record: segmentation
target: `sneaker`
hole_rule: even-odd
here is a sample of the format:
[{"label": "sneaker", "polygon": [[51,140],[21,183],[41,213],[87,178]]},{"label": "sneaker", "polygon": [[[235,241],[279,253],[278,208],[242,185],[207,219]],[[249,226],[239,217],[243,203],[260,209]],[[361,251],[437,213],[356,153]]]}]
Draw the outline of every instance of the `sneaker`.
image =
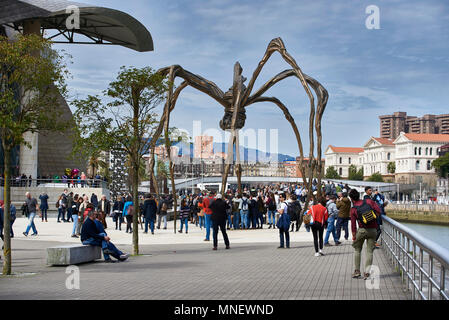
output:
[{"label": "sneaker", "polygon": [[38,234],[39,233],[34,233],[30,236],[37,236]]},{"label": "sneaker", "polygon": [[353,274],[352,273],[352,278],[358,278],[362,275],[361,274],[359,270],[355,270]]},{"label": "sneaker", "polygon": [[324,246],[328,247],[333,246],[329,243],[325,243]]},{"label": "sneaker", "polygon": [[114,263],[117,262],[111,259],[105,259],[104,262],[107,263]]},{"label": "sneaker", "polygon": [[316,257],[320,257],[320,253],[315,253],[314,257],[315,256]]},{"label": "sneaker", "polygon": [[226,249],[230,249],[230,246],[226,246]]},{"label": "sneaker", "polygon": [[208,239],[204,239],[204,241],[211,241]]},{"label": "sneaker", "polygon": [[124,261],[128,259],[129,255],[130,254],[121,254],[119,259],[120,261]]},{"label": "sneaker", "polygon": [[337,246],[341,244],[341,242],[340,241],[336,241],[335,244]]},{"label": "sneaker", "polygon": [[324,254],[320,248],[319,253],[320,255],[324,256]]},{"label": "sneaker", "polygon": [[71,235],[72,238],[80,238],[76,235]]},{"label": "sneaker", "polygon": [[27,237],[29,235],[25,232],[23,232],[23,235]]},{"label": "sneaker", "polygon": [[284,246],[279,246],[278,249],[284,248]]},{"label": "sneaker", "polygon": [[177,231],[180,233],[182,233],[182,230]]},{"label": "sneaker", "polygon": [[370,275],[370,273],[364,273],[364,280],[365,280],[369,279]]},{"label": "sneaker", "polygon": [[213,247],[212,251],[213,249],[214,251],[217,250],[217,247]]}]

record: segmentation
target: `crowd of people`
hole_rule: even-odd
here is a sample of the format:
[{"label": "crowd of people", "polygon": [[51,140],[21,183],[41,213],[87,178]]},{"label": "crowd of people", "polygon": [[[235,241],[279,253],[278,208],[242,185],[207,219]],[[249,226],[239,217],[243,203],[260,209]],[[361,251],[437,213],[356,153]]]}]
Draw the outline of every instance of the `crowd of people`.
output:
[{"label": "crowd of people", "polygon": [[[28,176],[24,174],[12,176],[10,180],[11,186],[16,187],[27,187],[38,186],[42,184],[49,183],[58,183],[67,184],[67,188],[82,187],[98,187],[101,182],[107,182],[107,178],[102,176],[98,174],[94,176],[93,175],[87,176],[84,172],[80,172],[76,174],[65,174],[59,175],[57,174],[53,175],[39,176],[35,178]],[[0,186],[4,187],[4,173],[0,177]]]},{"label": "crowd of people", "polygon": [[[180,226],[178,232],[188,234],[190,224],[205,231],[204,241],[210,241],[212,230],[213,250],[217,250],[218,244],[217,235],[221,229],[226,248],[230,250],[230,242],[226,231],[235,230],[268,229],[279,229],[280,248],[290,248],[290,232],[298,232],[303,224],[307,231],[312,233],[316,257],[324,256],[323,247],[331,245],[330,240],[331,234],[335,245],[341,245],[343,236],[346,241],[350,241],[349,221],[351,221],[352,244],[355,251],[353,277],[360,277],[360,255],[364,242],[367,242],[367,266],[372,264],[373,250],[380,246],[378,240],[381,234],[382,215],[387,202],[381,193],[366,186],[364,198],[356,189],[351,189],[346,185],[329,182],[322,185],[322,194],[318,195],[316,182],[313,185],[312,194],[308,197],[309,190],[303,185],[276,184],[249,189],[245,188],[241,194],[235,191],[229,190],[224,195],[213,192],[185,195],[181,196],[178,209]],[[73,223],[71,238],[81,238],[82,243],[96,244],[102,247],[106,260],[110,263],[110,255],[120,260],[126,260],[125,255],[112,244],[105,231],[108,227],[106,218],[111,216],[117,230],[122,230],[122,225],[126,223],[126,233],[133,233],[133,216],[137,213],[139,223],[146,234],[150,231],[153,235],[157,229],[167,229],[169,209],[173,207],[173,197],[165,195],[157,196],[149,194],[140,197],[139,203],[136,207],[130,194],[120,196],[110,202],[104,194],[98,199],[97,195],[74,194],[65,189],[55,204],[58,211],[57,223]],[[38,211],[43,222],[47,222],[47,212],[49,208],[48,197],[45,193],[39,196],[40,203],[27,192],[26,200],[21,209],[29,221],[23,234],[27,236],[32,229],[31,237],[39,234],[33,221]],[[14,207],[14,219],[17,213]],[[370,277],[365,272],[363,277]],[[307,198],[310,202],[306,207]],[[11,236],[13,231],[11,222]],[[3,208],[0,212],[3,216]]]}]

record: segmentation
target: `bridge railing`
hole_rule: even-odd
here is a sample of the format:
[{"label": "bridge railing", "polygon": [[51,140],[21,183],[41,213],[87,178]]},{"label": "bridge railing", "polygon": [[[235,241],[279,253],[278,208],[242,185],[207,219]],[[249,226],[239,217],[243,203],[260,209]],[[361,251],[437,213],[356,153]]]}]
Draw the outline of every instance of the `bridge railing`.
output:
[{"label": "bridge railing", "polygon": [[444,300],[449,300],[449,251],[432,241],[386,216],[382,216],[383,220],[382,246],[391,260],[393,265],[400,274],[406,291],[411,291],[412,299],[431,300],[437,299]]}]

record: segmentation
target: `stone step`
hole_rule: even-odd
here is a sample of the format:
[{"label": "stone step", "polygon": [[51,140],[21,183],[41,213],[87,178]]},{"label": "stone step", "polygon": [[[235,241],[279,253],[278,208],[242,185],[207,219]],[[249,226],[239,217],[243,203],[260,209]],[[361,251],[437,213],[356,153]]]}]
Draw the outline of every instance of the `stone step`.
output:
[{"label": "stone step", "polygon": [[71,245],[62,246],[47,248],[47,265],[57,266],[61,266],[74,265],[94,261],[101,258],[101,248],[97,246]]}]

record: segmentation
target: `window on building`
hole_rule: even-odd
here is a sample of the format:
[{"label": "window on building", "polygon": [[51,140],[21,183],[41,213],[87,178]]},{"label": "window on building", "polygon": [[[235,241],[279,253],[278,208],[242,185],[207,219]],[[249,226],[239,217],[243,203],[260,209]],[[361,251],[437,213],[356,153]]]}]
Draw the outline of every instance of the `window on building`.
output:
[{"label": "window on building", "polygon": [[342,173],[342,168],[339,168],[339,175],[342,176],[343,172]]},{"label": "window on building", "polygon": [[432,148],[430,148],[430,149],[429,152],[430,150],[430,155],[432,155]]},{"label": "window on building", "polygon": [[420,170],[420,162],[418,159],[416,162],[416,170]]},{"label": "window on building", "polygon": [[389,153],[387,153],[387,160],[391,160],[391,154]]},{"label": "window on building", "polygon": [[349,164],[351,164],[351,159],[350,156],[348,162],[349,160]]},{"label": "window on building", "polygon": [[427,162],[427,170],[431,170],[431,162],[429,159]]},{"label": "window on building", "polygon": [[342,164],[342,157],[339,158],[339,163]]},{"label": "window on building", "polygon": [[429,151],[427,147],[425,150],[425,155],[429,155],[428,154]]},{"label": "window on building", "polygon": [[419,152],[418,152],[420,156],[422,153],[422,149],[423,148],[419,147]]},{"label": "window on building", "polygon": [[414,154],[417,155],[418,153],[418,149],[416,146],[415,149]]}]

